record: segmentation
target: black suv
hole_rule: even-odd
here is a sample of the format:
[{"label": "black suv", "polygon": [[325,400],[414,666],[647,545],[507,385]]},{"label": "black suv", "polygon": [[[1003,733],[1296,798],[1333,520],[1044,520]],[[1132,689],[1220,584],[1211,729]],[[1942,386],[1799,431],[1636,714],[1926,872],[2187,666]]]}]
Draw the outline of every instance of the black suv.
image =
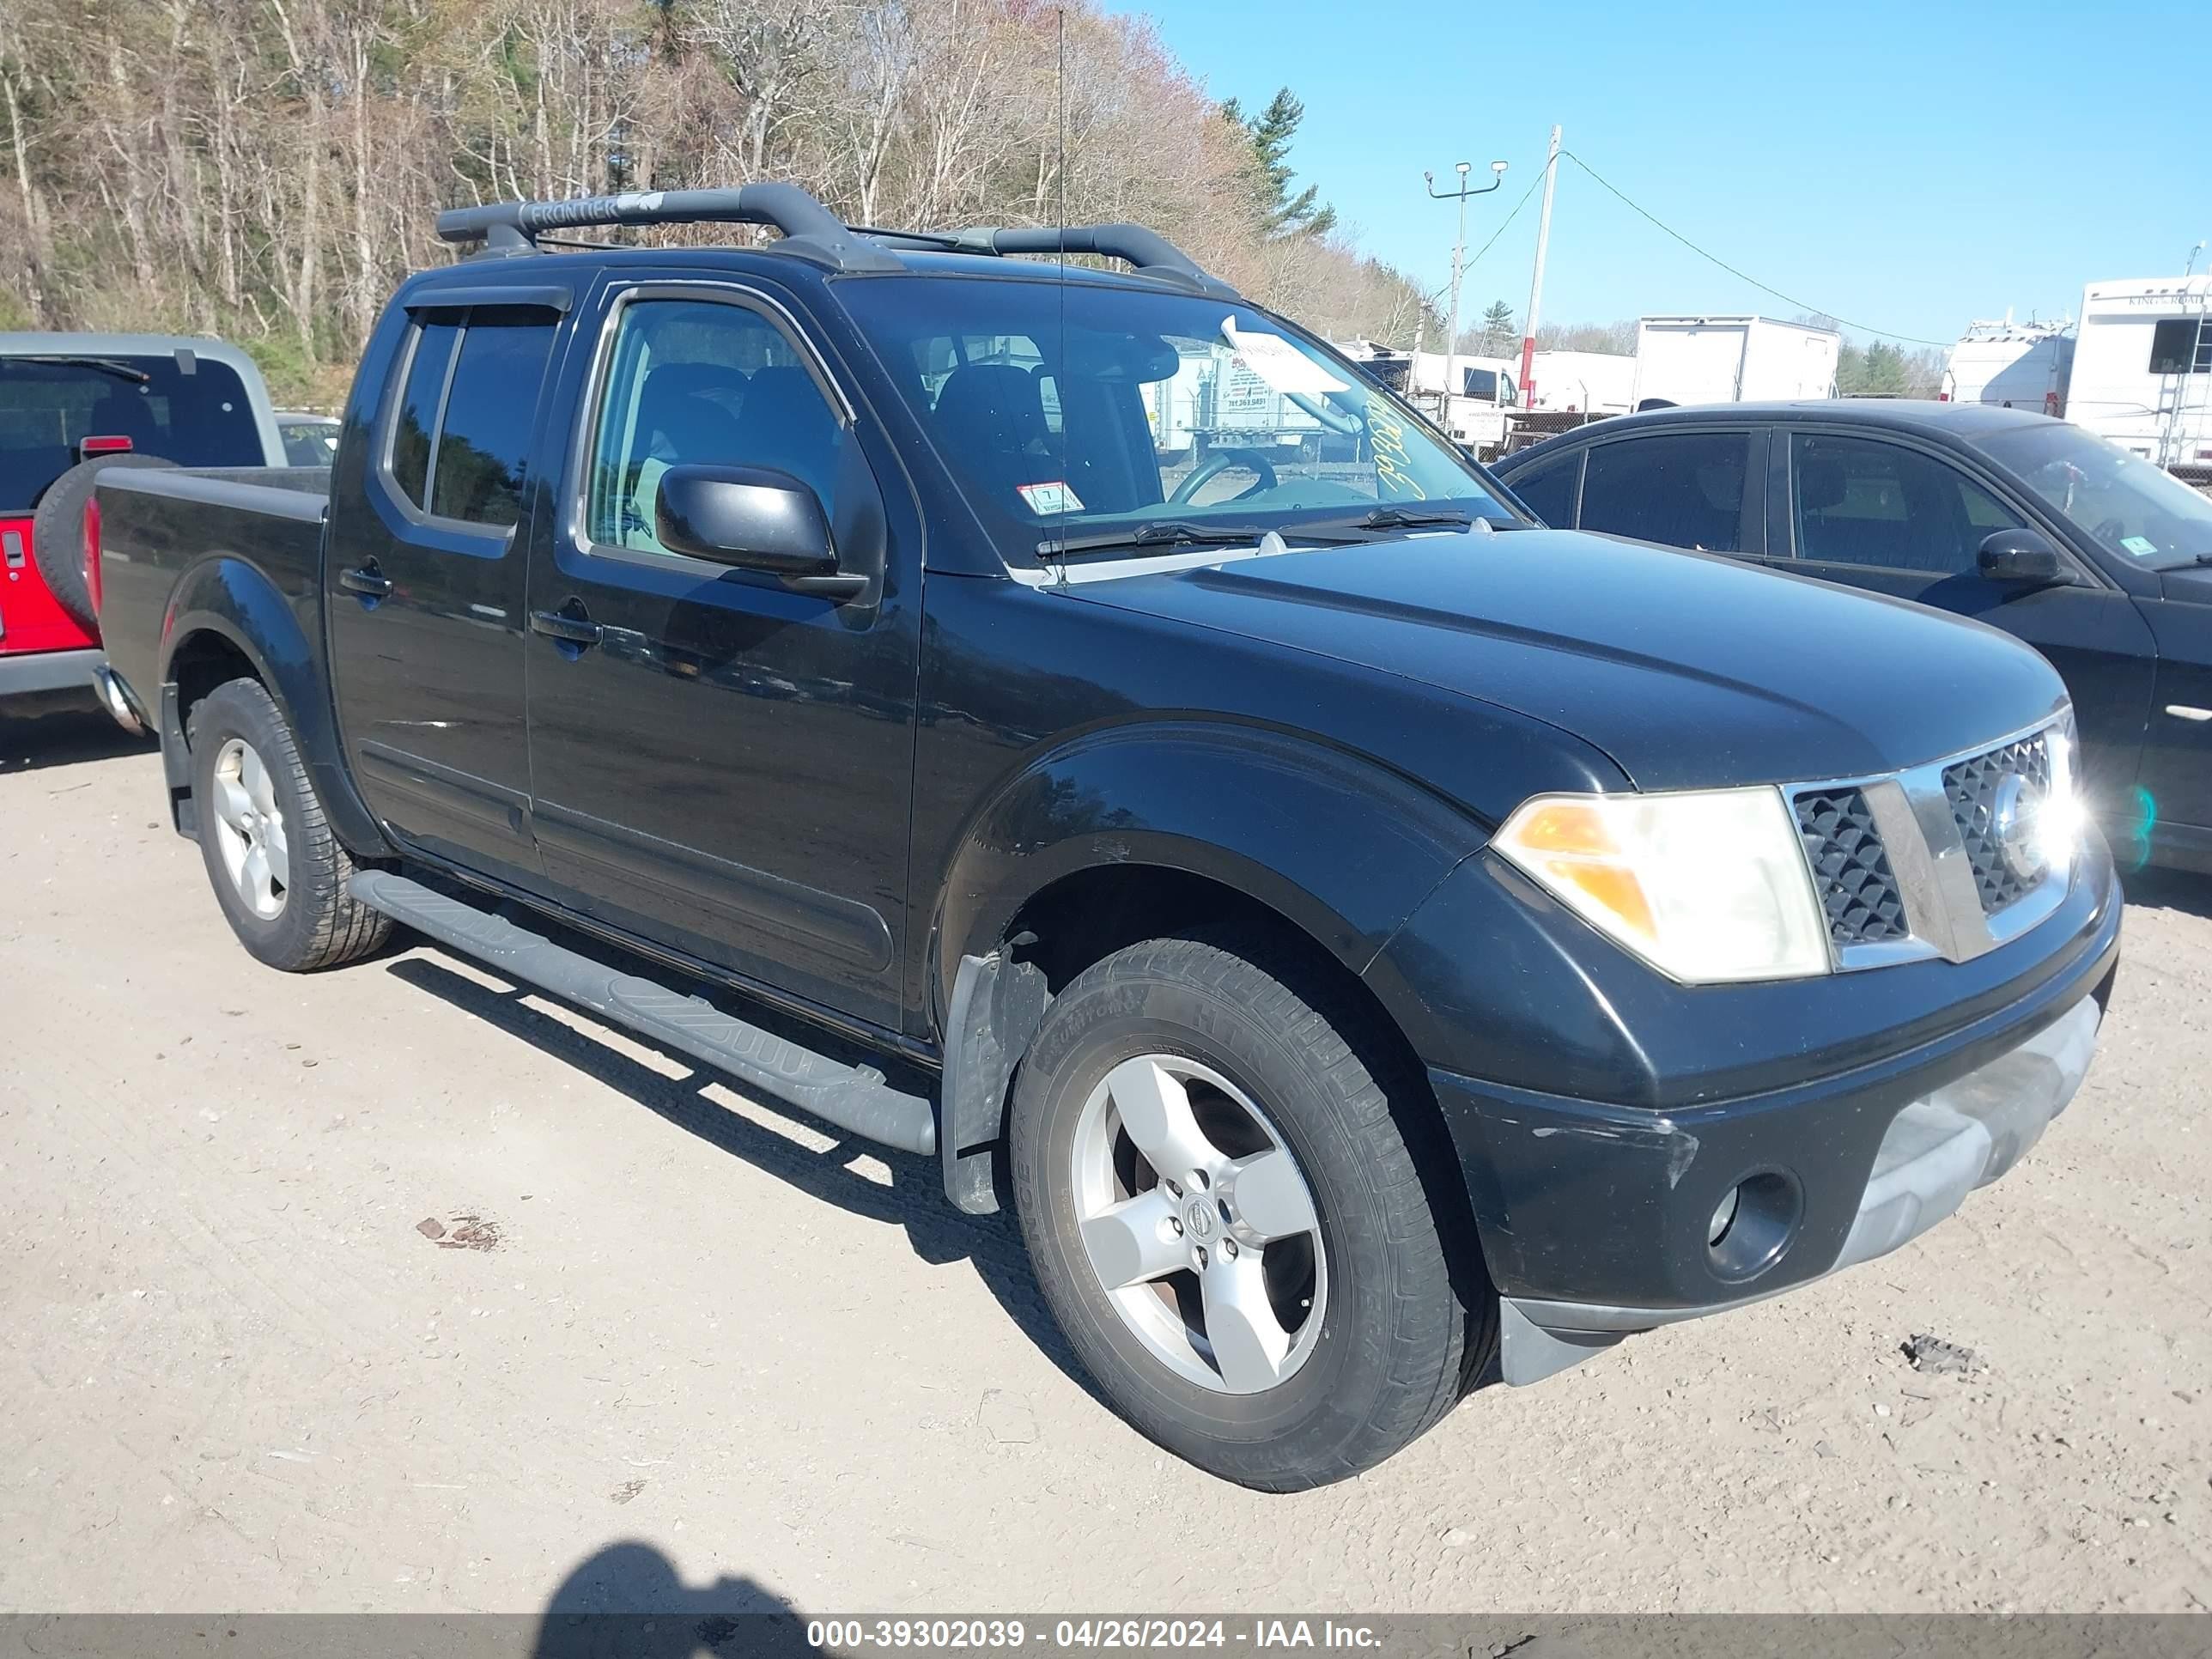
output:
[{"label": "black suv", "polygon": [[[1328,349],[1133,226],[916,234],[853,230],[792,187],[464,210],[441,227],[481,255],[409,282],[369,342],[331,471],[144,473],[101,480],[107,639],[119,704],[161,733],[171,805],[246,948],[282,969],[325,968],[375,951],[395,920],[863,1137],[939,1161],[950,1201],[977,1212],[1012,1198],[1045,1296],[1106,1397],[1161,1444],[1235,1480],[1282,1490],[1343,1478],[1404,1446],[1491,1370],[1525,1383],[1636,1332],[1771,1294],[1901,1244],[2012,1164],[2081,1081],[2115,969],[2121,913],[2107,852],[2075,810],[2071,714],[2057,675],[2016,641],[1924,611],[1530,524],[1478,468]],[[550,229],[688,220],[775,225],[770,247],[545,250]]]}]

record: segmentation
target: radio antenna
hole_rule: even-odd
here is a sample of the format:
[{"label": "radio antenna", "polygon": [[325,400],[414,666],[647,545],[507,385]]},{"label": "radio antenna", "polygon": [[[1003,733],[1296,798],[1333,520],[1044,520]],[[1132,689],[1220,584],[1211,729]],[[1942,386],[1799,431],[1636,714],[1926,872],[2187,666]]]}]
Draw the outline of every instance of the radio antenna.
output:
[{"label": "radio antenna", "polygon": [[1058,573],[1062,583],[1066,580],[1066,554],[1069,459],[1067,424],[1068,406],[1060,379],[1066,366],[1067,267],[1066,155],[1067,118],[1066,9],[1063,4],[1055,9],[1056,36],[1056,105],[1055,210],[1058,276],[1057,337],[1051,362],[1039,367],[1050,372],[1060,410],[1060,482],[1055,501],[1055,526],[1060,539]]}]

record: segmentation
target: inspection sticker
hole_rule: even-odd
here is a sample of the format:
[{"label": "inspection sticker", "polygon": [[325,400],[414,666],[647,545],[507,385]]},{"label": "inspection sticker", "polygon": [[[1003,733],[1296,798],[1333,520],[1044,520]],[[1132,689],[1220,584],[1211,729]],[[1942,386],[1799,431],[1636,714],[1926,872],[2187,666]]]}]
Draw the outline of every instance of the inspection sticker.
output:
[{"label": "inspection sticker", "polygon": [[1239,332],[1233,317],[1222,323],[1221,336],[1237,355],[1238,362],[1278,392],[1315,395],[1348,391],[1348,385],[1330,374],[1323,366],[1304,355],[1287,338],[1269,333]]},{"label": "inspection sticker", "polygon": [[1034,513],[1042,516],[1084,511],[1083,505],[1069,485],[1061,481],[1051,481],[1018,485],[1018,491]]},{"label": "inspection sticker", "polygon": [[2121,545],[2132,555],[2140,558],[2152,556],[2159,550],[2154,542],[2146,537],[2131,535],[2122,538]]}]

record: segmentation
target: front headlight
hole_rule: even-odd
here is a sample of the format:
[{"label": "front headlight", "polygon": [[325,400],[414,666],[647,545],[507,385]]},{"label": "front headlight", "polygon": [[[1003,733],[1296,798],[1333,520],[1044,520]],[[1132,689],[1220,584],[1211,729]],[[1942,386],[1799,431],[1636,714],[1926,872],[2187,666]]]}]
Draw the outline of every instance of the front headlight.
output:
[{"label": "front headlight", "polygon": [[2079,792],[2075,765],[2075,722],[2069,718],[2049,731],[2046,739],[2050,771],[2049,791],[2034,824],[2037,849],[2044,866],[2063,878],[2069,877],[2088,821],[2088,812]]},{"label": "front headlight", "polygon": [[1714,792],[1641,795],[1554,795],[1533,798],[1514,812],[1493,842],[1498,851],[1593,925],[1672,977],[1689,983],[1771,980],[1825,974],[1830,967],[1826,927],[1790,811],[1776,788],[1747,788]]}]

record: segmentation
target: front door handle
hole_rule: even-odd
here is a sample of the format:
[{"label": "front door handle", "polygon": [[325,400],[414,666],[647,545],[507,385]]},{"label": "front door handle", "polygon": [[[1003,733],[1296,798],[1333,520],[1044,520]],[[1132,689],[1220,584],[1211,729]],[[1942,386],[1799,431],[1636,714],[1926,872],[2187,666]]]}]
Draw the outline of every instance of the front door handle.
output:
[{"label": "front door handle", "polygon": [[532,630],[562,642],[585,647],[599,644],[603,635],[603,627],[581,615],[562,611],[538,611],[531,612],[529,621]]},{"label": "front door handle", "polygon": [[368,599],[380,599],[389,596],[393,587],[392,580],[383,575],[373,562],[360,568],[345,569],[339,577],[340,585],[348,591]]}]

